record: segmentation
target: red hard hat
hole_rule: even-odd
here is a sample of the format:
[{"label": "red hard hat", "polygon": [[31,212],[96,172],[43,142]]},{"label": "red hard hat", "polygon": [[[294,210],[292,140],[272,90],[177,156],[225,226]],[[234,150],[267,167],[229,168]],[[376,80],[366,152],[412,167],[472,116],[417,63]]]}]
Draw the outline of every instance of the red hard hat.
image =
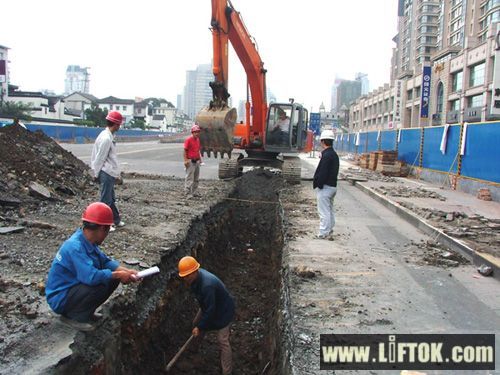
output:
[{"label": "red hard hat", "polygon": [[100,202],[94,202],[89,205],[85,210],[82,216],[82,220],[91,223],[102,225],[113,225],[114,223],[113,217],[113,213],[110,207],[104,203]]},{"label": "red hard hat", "polygon": [[123,121],[123,116],[117,111],[110,111],[106,117],[106,119],[115,124],[117,124],[121,125]]},{"label": "red hard hat", "polygon": [[194,132],[200,132],[201,130],[199,126],[195,124],[195,125],[192,126],[191,130],[192,134]]}]

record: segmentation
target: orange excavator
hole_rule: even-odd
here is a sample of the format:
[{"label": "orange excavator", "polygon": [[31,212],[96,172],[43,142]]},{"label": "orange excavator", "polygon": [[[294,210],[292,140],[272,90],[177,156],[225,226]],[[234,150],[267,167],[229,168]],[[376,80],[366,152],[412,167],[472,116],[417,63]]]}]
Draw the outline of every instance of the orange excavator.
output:
[{"label": "orange excavator", "polygon": [[[219,165],[219,178],[223,179],[237,177],[242,171],[244,166],[260,166],[280,169],[284,178],[291,183],[299,183],[301,168],[297,153],[312,151],[313,134],[308,128],[308,111],[292,99],[287,103],[272,103],[268,105],[266,97],[266,70],[258,52],[255,43],[246,28],[239,13],[235,9],[230,0],[211,0],[212,4],[211,30],[213,39],[213,67],[214,81],[209,83],[213,93],[213,99],[208,106],[202,109],[195,118],[201,129],[200,137],[202,153],[215,156],[220,155],[222,159]],[[237,118],[236,109],[228,106],[228,41],[232,45],[246,73],[247,79],[247,95],[245,107],[246,111],[245,121],[236,124]],[[233,148],[244,150],[238,156],[231,158]],[[224,154],[230,158],[224,159]]]}]

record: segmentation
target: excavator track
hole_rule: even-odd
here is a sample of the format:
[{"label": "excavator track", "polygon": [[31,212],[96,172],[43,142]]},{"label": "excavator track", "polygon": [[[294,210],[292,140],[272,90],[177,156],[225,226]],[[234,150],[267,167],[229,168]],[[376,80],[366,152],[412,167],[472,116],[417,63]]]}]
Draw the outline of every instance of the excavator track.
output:
[{"label": "excavator track", "polygon": [[299,157],[285,157],[282,166],[282,175],[283,179],[289,183],[294,185],[296,184],[300,184],[301,178],[301,163]]},{"label": "excavator track", "polygon": [[219,179],[229,179],[238,177],[239,173],[240,173],[239,160],[236,158],[230,158],[232,159],[227,159],[221,160],[219,164],[218,175]]}]

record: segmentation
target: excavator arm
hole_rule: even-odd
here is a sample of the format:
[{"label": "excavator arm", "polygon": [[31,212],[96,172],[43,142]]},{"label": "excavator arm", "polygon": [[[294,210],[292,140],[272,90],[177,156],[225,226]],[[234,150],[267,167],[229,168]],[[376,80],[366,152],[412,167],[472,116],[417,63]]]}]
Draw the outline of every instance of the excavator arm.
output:
[{"label": "excavator arm", "polygon": [[213,67],[214,81],[210,83],[213,94],[213,98],[208,107],[203,108],[197,116],[196,121],[202,129],[200,136],[202,151],[210,156],[211,152],[230,155],[234,145],[233,141],[235,124],[237,116],[235,108],[228,107],[228,44],[231,43],[246,73],[248,87],[250,91],[252,107],[251,112],[249,98],[247,98],[245,124],[238,124],[238,148],[246,148],[254,142],[262,142],[264,135],[267,110],[265,70],[255,44],[246,28],[240,15],[234,8],[230,0],[212,0],[212,12],[211,27],[213,42]]}]

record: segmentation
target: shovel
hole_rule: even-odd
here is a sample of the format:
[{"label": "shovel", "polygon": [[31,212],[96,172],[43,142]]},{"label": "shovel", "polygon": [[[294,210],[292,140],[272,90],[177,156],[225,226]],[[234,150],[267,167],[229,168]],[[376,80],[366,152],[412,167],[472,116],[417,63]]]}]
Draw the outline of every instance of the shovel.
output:
[{"label": "shovel", "polygon": [[166,366],[166,371],[169,372],[183,352],[185,351],[194,337],[192,334],[187,341],[185,343]]}]

